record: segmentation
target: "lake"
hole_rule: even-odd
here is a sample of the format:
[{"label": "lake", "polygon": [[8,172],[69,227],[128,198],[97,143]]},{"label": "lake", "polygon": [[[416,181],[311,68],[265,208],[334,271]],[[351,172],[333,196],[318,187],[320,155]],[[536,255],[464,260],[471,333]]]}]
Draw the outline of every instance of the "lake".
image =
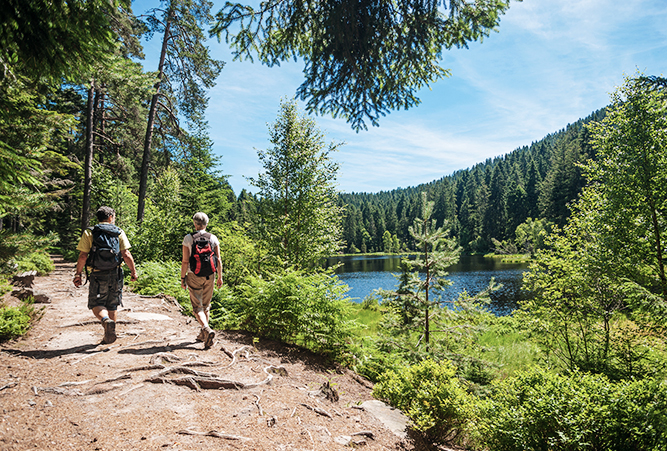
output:
[{"label": "lake", "polygon": [[[449,274],[448,278],[454,284],[442,292],[443,299],[455,300],[460,292],[465,290],[470,294],[478,293],[486,288],[491,278],[495,278],[496,282],[503,285],[501,289],[491,294],[491,301],[490,310],[497,315],[506,315],[516,308],[518,301],[525,298],[526,293],[521,290],[523,272],[527,270],[528,265],[524,263],[503,263],[497,259],[485,258],[481,256],[462,255],[459,262],[448,269]],[[395,288],[398,280],[393,276],[400,273],[400,264],[401,256],[356,256],[334,257],[327,259],[327,264],[332,265],[340,262],[341,266],[336,271],[339,279],[350,287],[348,294],[354,301],[360,302],[375,289],[380,288],[390,290]]]}]

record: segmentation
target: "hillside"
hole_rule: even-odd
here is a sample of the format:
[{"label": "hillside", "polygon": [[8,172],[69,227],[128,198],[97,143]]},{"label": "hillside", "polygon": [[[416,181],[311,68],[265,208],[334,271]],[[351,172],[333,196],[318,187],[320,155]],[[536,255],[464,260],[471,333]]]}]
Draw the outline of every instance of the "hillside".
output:
[{"label": "hillside", "polygon": [[369,252],[386,251],[388,244],[408,250],[414,249],[414,244],[408,229],[421,213],[421,192],[427,192],[435,207],[433,217],[439,226],[446,222],[466,252],[487,252],[492,245],[492,239],[502,240],[513,239],[516,227],[529,219],[545,219],[554,224],[563,226],[569,214],[568,204],[578,197],[585,182],[578,164],[596,156],[589,142],[589,134],[585,124],[604,119],[607,110],[601,109],[533,143],[430,182],[416,186],[377,193],[340,193],[340,203],[347,208],[343,228],[343,238],[346,244],[346,252]]},{"label": "hillside", "polygon": [[254,342],[250,335],[218,332],[214,347],[207,352],[195,339],[198,330],[193,319],[182,315],[176,303],[159,297],[142,297],[125,291],[123,309],[119,311],[118,340],[112,345],[101,345],[102,328],[86,307],[87,287],[75,289],[71,282],[73,264],[58,261],[53,275],[36,278],[35,288],[51,296],[51,303],[44,305],[43,316],[26,337],[1,345],[0,384],[0,450],[48,449],[97,450],[199,450],[222,449],[270,450],[332,450],[360,446],[370,450],[405,450],[414,448],[399,430],[404,427],[391,422],[397,411],[377,411],[379,401],[373,401],[371,384],[348,370],[329,364],[317,356],[297,348],[266,341]]}]

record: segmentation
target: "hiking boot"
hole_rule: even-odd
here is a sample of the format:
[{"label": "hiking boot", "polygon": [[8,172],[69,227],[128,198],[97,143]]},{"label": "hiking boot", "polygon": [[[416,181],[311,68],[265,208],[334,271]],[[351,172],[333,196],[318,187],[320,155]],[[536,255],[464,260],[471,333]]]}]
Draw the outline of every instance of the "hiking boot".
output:
[{"label": "hiking boot", "polygon": [[200,332],[196,339],[197,342],[204,342],[206,338],[205,334],[206,334],[205,328],[201,328],[200,331]]},{"label": "hiking boot", "polygon": [[213,344],[214,336],[215,338],[215,332],[209,327],[204,328],[205,334],[205,344],[204,349],[206,350],[211,348]]},{"label": "hiking boot", "polygon": [[103,322],[104,332],[105,330],[103,341],[104,344],[110,344],[116,341],[117,336],[115,330],[116,322],[110,319]]}]

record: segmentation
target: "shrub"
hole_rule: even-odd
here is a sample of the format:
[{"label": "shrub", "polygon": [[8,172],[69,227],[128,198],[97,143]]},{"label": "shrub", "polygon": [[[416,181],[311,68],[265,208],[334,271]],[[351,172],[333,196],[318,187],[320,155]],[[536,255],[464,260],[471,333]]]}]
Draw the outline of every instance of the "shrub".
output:
[{"label": "shrub", "polygon": [[58,237],[55,233],[51,233],[45,236],[37,236],[27,233],[14,234],[7,231],[0,231],[0,272],[5,273],[12,273],[17,271],[36,270],[42,275],[53,271],[54,266],[45,250],[56,244]]},{"label": "shrub", "polygon": [[396,371],[392,370],[383,374],[373,391],[374,396],[385,400],[391,405],[403,411],[411,419],[413,429],[422,434],[429,444],[433,442],[442,444],[462,440],[477,416],[474,398],[467,394],[463,385],[457,377],[454,365],[448,361],[436,362],[432,360],[426,360],[418,364]]},{"label": "shrub", "polygon": [[147,295],[154,295],[162,293],[174,296],[181,290],[180,273],[181,264],[174,261],[161,262],[159,261],[150,261],[137,265],[137,270],[138,276],[137,280],[131,283],[131,288],[135,293]]},{"label": "shrub", "polygon": [[347,351],[349,339],[352,333],[353,322],[344,319],[348,302],[344,295],[348,288],[335,277],[324,274],[315,274],[305,275],[291,269],[269,281],[258,278],[252,278],[249,284],[244,289],[241,305],[243,323],[242,327],[262,337],[305,346],[315,352],[331,355],[341,356]]},{"label": "shrub", "polygon": [[0,342],[22,336],[29,330],[31,323],[37,312],[35,310],[30,299],[30,301],[24,301],[20,307],[14,307],[6,306],[0,308]]},{"label": "shrub", "polygon": [[184,308],[184,314],[191,314],[191,306],[189,299],[188,291],[181,288],[180,273],[180,263],[174,261],[162,262],[152,261],[137,265],[137,269],[138,277],[136,281],[130,282],[130,287],[134,293],[145,295],[152,295],[163,294],[175,297]]},{"label": "shrub", "polygon": [[612,382],[605,376],[576,373],[566,377],[540,369],[522,373],[499,384],[486,410],[482,427],[483,445],[495,451],[542,450],[556,451],[583,450],[601,451],[650,450],[666,449],[667,445],[667,387],[662,383],[652,380]]},{"label": "shrub", "polygon": [[47,275],[55,269],[55,265],[47,253],[43,251],[36,251],[15,259],[15,263],[17,264],[17,272],[32,271],[37,271],[37,275]]},{"label": "shrub", "polygon": [[215,289],[212,297],[210,315],[210,326],[216,329],[238,329],[240,326],[240,321],[241,307],[233,290],[225,285],[219,289]]},{"label": "shrub", "polygon": [[13,287],[12,286],[9,281],[7,277],[3,276],[0,275],[0,299],[5,294],[11,291]]}]

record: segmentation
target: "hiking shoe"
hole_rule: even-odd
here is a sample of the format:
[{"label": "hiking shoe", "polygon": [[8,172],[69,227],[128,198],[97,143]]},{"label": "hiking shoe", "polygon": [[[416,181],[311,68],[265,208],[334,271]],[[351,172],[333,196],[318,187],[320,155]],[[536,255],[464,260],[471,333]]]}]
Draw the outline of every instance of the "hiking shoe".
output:
[{"label": "hiking shoe", "polygon": [[205,332],[206,334],[205,328],[201,328],[200,331],[200,332],[196,339],[197,342],[204,342],[206,337],[205,336]]},{"label": "hiking shoe", "polygon": [[103,341],[104,344],[110,344],[116,341],[117,336],[115,330],[116,322],[110,319],[109,319],[103,322],[104,332],[105,330]]},{"label": "hiking shoe", "polygon": [[215,332],[209,327],[207,327],[203,330],[205,330],[205,344],[204,349],[206,350],[211,348],[213,344],[214,336],[215,338]]}]

